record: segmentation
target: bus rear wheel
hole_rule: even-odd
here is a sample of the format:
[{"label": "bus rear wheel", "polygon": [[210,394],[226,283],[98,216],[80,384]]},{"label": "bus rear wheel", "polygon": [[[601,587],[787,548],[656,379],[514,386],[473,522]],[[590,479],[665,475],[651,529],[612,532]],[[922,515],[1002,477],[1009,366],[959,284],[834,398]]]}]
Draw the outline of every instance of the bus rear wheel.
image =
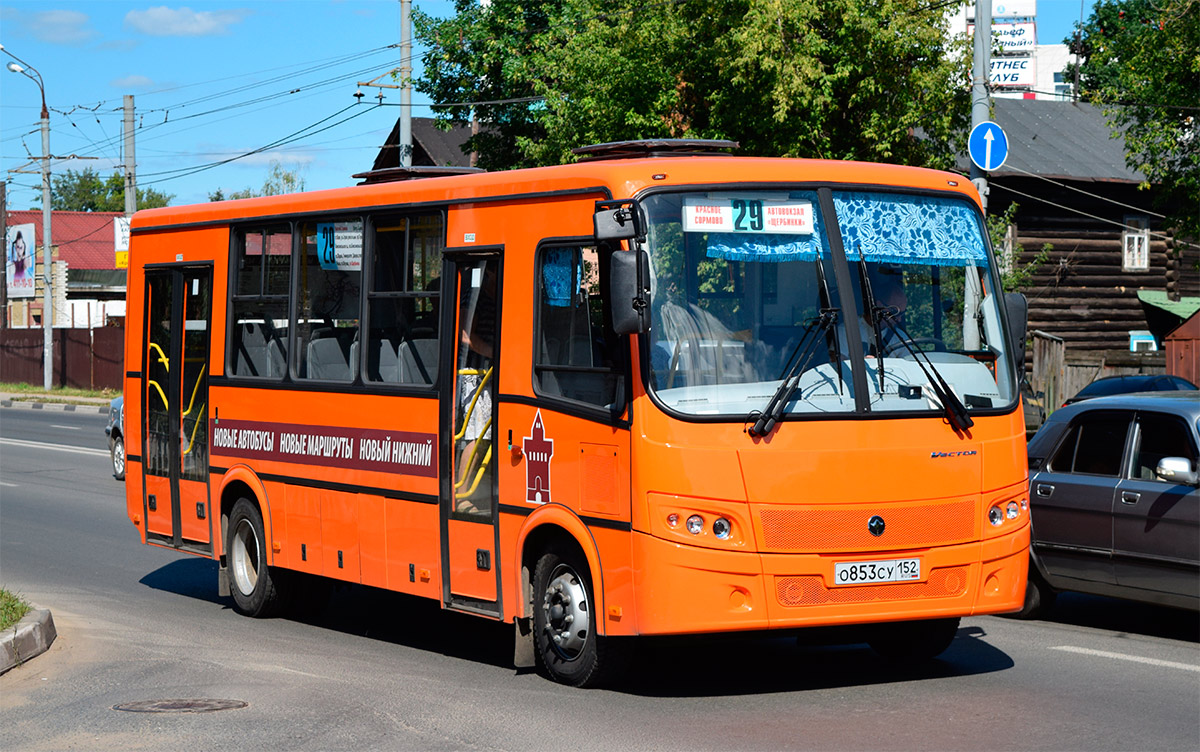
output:
[{"label": "bus rear wheel", "polygon": [[932,659],[944,652],[950,645],[956,635],[961,619],[953,618],[900,622],[881,625],[869,641],[871,648],[885,659],[901,662],[914,662]]},{"label": "bus rear wheel", "polygon": [[286,573],[269,567],[266,562],[265,532],[262,517],[257,505],[247,498],[240,498],[233,507],[229,519],[226,552],[232,594],[236,610],[245,615],[262,618],[275,615],[283,608],[285,599],[284,577]]},{"label": "bus rear wheel", "polygon": [[597,614],[590,577],[586,563],[577,551],[551,548],[537,562],[534,573],[533,595],[535,659],[540,670],[554,681],[574,687],[590,687],[600,685],[616,676],[623,670],[626,646],[611,638],[602,638],[597,633]]}]

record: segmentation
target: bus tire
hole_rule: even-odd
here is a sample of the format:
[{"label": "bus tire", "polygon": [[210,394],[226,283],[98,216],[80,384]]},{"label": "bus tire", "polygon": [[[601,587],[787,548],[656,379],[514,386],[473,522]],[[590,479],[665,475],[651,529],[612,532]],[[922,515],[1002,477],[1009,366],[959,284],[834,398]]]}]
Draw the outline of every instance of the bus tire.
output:
[{"label": "bus tire", "polygon": [[917,662],[935,658],[948,648],[956,635],[960,619],[956,618],[936,619],[891,623],[879,626],[869,641],[870,647],[883,658],[899,662]]},{"label": "bus tire", "polygon": [[226,551],[231,593],[236,610],[245,615],[258,618],[270,617],[280,612],[285,604],[284,576],[288,573],[269,567],[266,563],[266,541],[262,517],[257,505],[249,499],[242,497],[234,504],[229,519]]},{"label": "bus tire", "polygon": [[626,645],[612,638],[602,638],[597,633],[597,612],[590,575],[585,559],[576,551],[553,546],[539,558],[534,571],[533,594],[535,662],[540,671],[554,681],[574,687],[591,687],[600,685],[620,674],[625,667]]}]

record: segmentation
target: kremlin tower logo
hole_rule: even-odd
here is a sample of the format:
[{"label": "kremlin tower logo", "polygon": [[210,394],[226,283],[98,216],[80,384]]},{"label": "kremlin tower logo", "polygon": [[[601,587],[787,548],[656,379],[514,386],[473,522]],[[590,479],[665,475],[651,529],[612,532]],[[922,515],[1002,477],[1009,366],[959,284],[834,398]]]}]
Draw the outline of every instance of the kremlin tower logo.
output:
[{"label": "kremlin tower logo", "polygon": [[531,430],[531,436],[524,437],[522,447],[526,459],[527,481],[527,501],[535,503],[549,503],[551,499],[550,494],[550,461],[553,455],[553,440],[545,437],[541,413],[538,409]]}]

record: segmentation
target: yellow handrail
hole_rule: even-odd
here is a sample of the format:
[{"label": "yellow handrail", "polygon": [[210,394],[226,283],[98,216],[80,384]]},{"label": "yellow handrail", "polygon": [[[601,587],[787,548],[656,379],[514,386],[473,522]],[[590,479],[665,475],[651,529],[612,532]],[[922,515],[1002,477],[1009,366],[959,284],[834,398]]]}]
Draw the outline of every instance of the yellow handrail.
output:
[{"label": "yellow handrail", "polygon": [[169,372],[169,360],[160,346],[153,342],[148,343],[148,352],[150,348],[158,351],[159,355],[159,362],[163,364],[164,368]]},{"label": "yellow handrail", "polygon": [[[186,456],[193,450],[196,434],[202,421],[198,420],[194,422],[192,433],[189,438],[189,442],[187,447],[183,453]],[[203,412],[204,405],[203,403],[200,408]]]},{"label": "yellow handrail", "polygon": [[[487,450],[480,466],[475,475],[474,481],[469,489],[461,493],[456,494],[456,499],[460,499],[467,498],[475,492],[482,479],[486,473],[492,452],[492,444],[489,440]],[[465,478],[456,486],[456,490],[467,479]],[[475,448],[477,451],[478,443]],[[476,453],[473,450],[472,454]],[[491,422],[489,421],[489,427]]]},{"label": "yellow handrail", "polygon": [[160,396],[164,404],[164,409],[169,409],[169,404],[166,395],[162,388],[158,385],[156,381],[152,380],[148,380],[148,385],[152,386],[156,389]]},{"label": "yellow handrail", "polygon": [[493,372],[495,367],[486,369],[486,372],[482,372],[478,369],[459,369],[458,376],[475,375],[479,375],[483,373],[484,377],[479,384],[464,415],[462,427],[453,438],[456,442],[464,437],[476,404],[480,395],[486,386]]},{"label": "yellow handrail", "polygon": [[201,380],[202,380],[205,374],[203,368],[198,375],[195,384],[187,410],[182,414],[181,418],[185,417],[189,415],[194,405],[194,401],[198,392]]}]

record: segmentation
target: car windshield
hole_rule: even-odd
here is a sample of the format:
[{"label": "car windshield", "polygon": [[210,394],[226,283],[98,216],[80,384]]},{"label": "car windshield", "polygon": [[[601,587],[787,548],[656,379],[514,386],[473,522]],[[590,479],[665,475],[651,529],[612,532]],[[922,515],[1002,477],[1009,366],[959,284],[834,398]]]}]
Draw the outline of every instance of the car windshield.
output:
[{"label": "car windshield", "polygon": [[867,376],[866,409],[873,411],[943,411],[947,402],[959,401],[968,410],[1009,406],[1016,400],[995,283],[976,208],[962,199],[925,195],[856,191],[832,191],[833,216],[824,216],[816,190],[663,192],[644,198],[652,276],[649,385],[663,406],[680,414],[744,418],[774,405],[780,415],[855,412],[858,400],[853,383],[852,360],[862,364]]}]

